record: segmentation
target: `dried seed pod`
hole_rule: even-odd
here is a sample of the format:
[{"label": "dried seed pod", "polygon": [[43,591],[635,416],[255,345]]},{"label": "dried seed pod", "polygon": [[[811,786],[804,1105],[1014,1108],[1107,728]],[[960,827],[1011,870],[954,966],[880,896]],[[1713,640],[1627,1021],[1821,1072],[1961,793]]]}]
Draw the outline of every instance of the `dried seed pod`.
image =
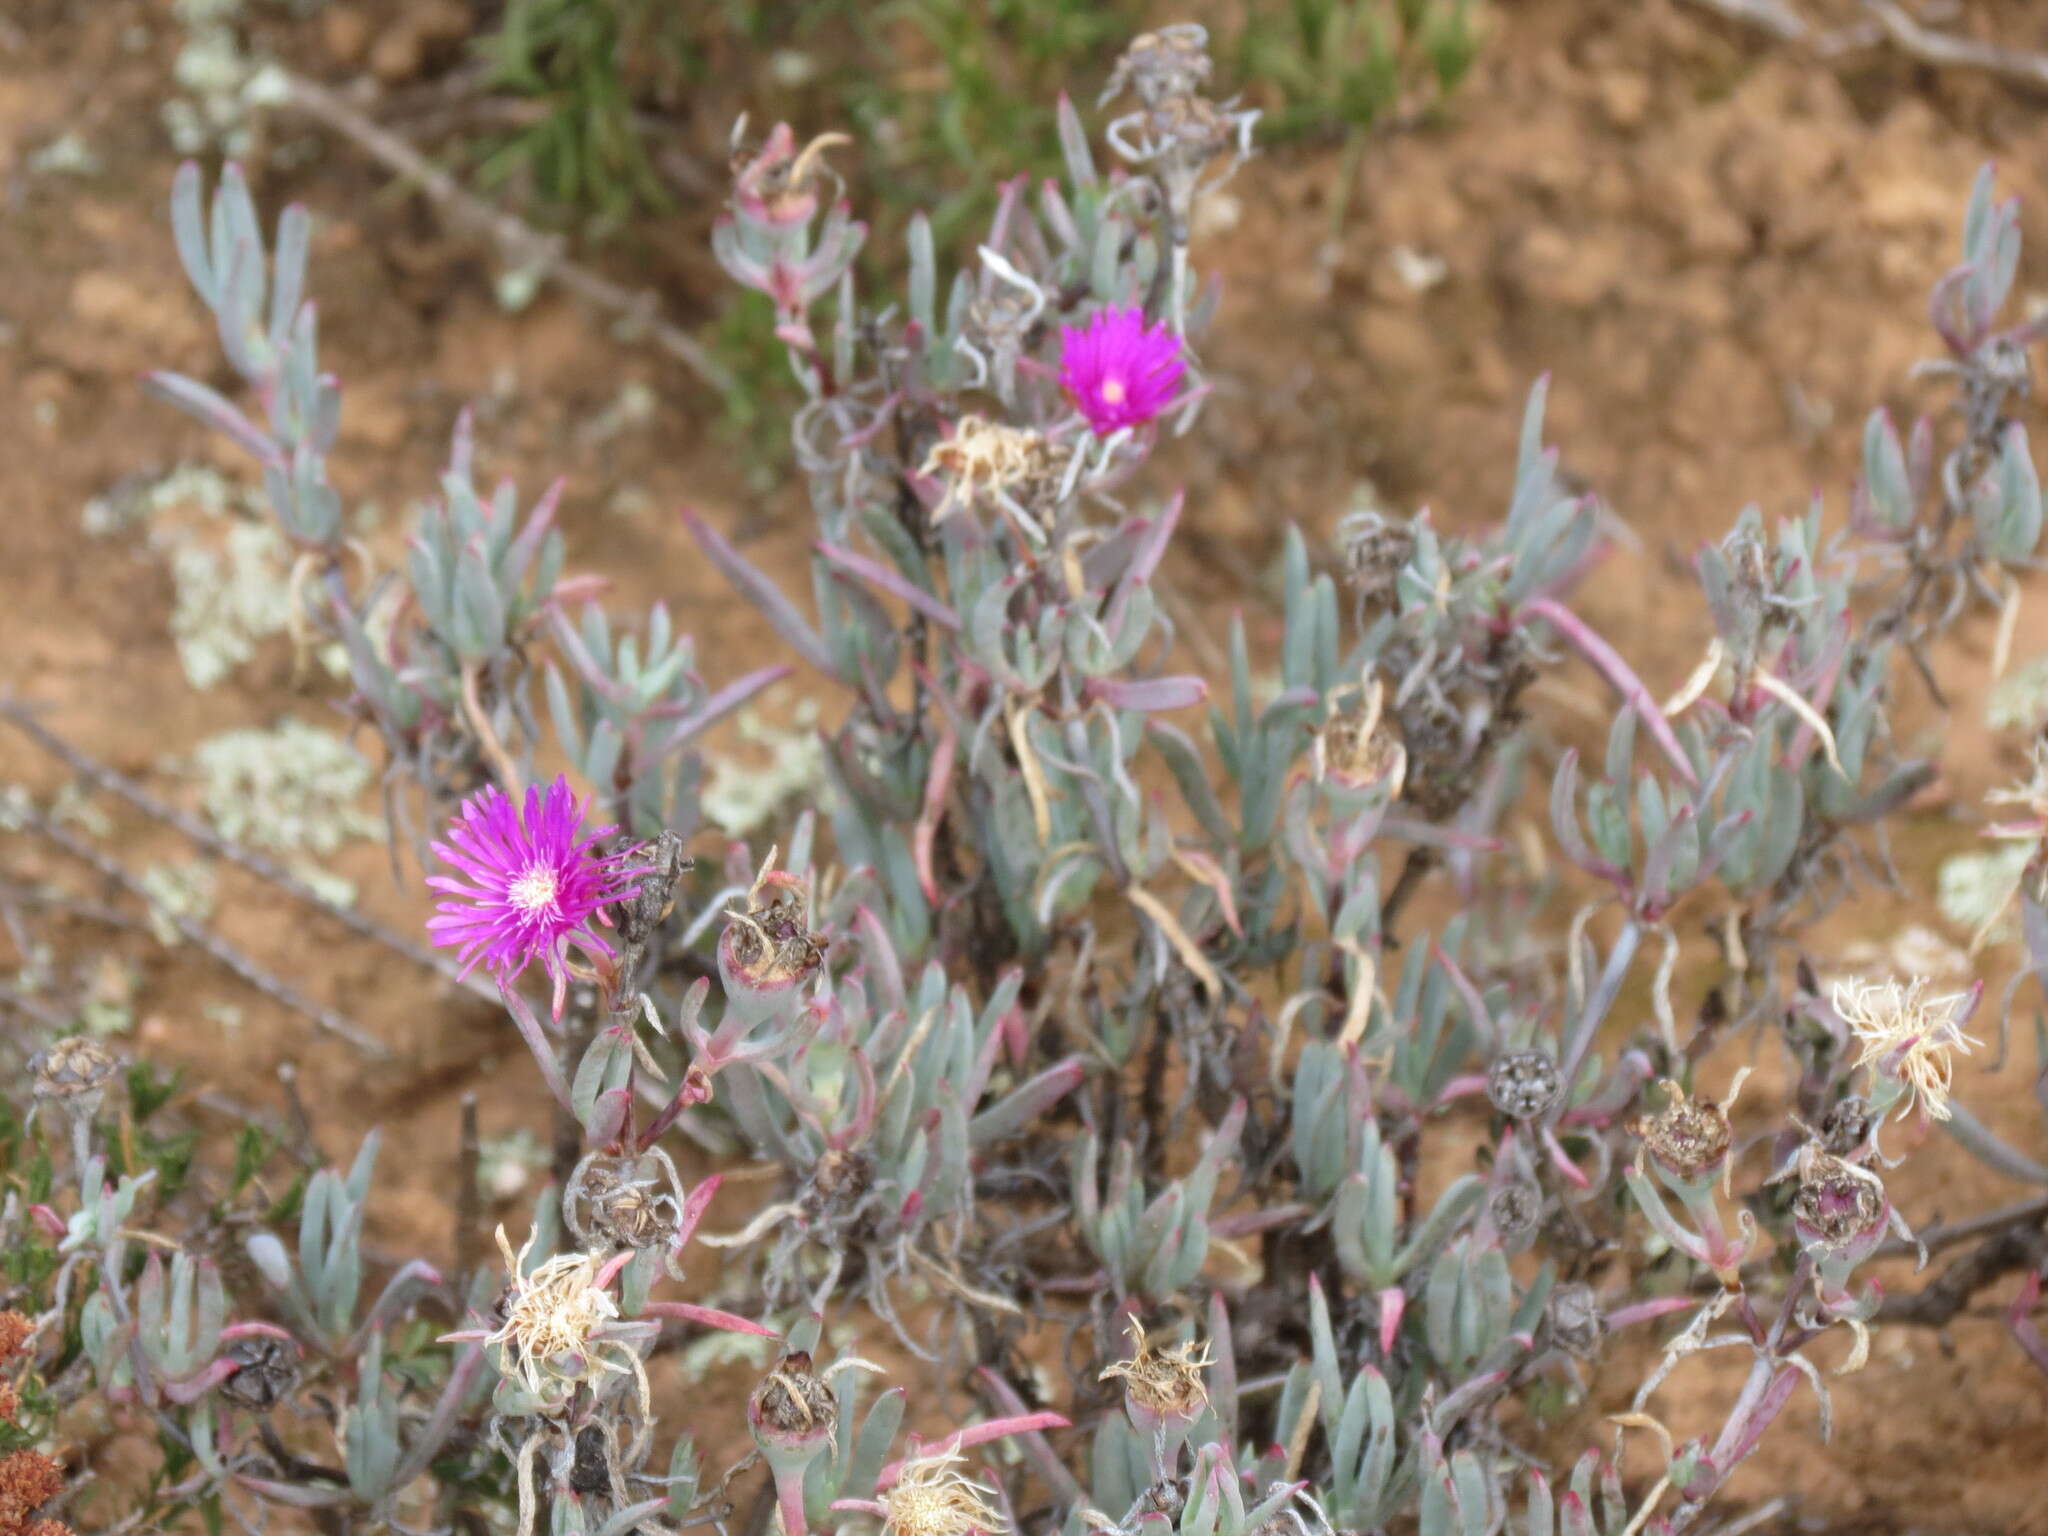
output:
[{"label": "dried seed pod", "polygon": [[1732,1144],[1732,1127],[1723,1107],[1707,1099],[1691,1100],[1676,1083],[1667,1081],[1664,1086],[1671,1099],[1665,1109],[1634,1121],[1631,1127],[1659,1167],[1678,1180],[1689,1182],[1710,1181],[1719,1175]]},{"label": "dried seed pod", "polygon": [[1803,1244],[1830,1257],[1864,1257],[1882,1236],[1889,1223],[1890,1205],[1881,1179],[1870,1170],[1809,1146],[1802,1152],[1799,1168],[1800,1183],[1792,1204],[1795,1229]]},{"label": "dried seed pod", "polygon": [[299,1352],[295,1344],[270,1334],[254,1334],[234,1340],[221,1354],[238,1367],[216,1389],[221,1398],[236,1406],[257,1412],[267,1412],[294,1391],[299,1381]]},{"label": "dried seed pod", "polygon": [[1389,801],[1401,797],[1407,775],[1408,755],[1398,723],[1384,713],[1385,686],[1380,678],[1368,673],[1357,692],[1355,705],[1344,712],[1333,714],[1316,736],[1313,748],[1317,781],[1340,791],[1365,792],[1383,788]]},{"label": "dried seed pod", "polygon": [[1578,1358],[1589,1358],[1597,1353],[1606,1330],[1605,1320],[1596,1295],[1590,1286],[1579,1283],[1559,1284],[1553,1291],[1546,1308],[1545,1321],[1550,1338],[1561,1348]]},{"label": "dried seed pod", "polygon": [[749,893],[745,910],[732,909],[717,952],[727,989],[759,992],[789,988],[817,970],[822,963],[825,940],[811,933],[808,925],[809,893],[803,882],[792,873],[765,868]]},{"label": "dried seed pod", "polygon": [[1338,530],[1348,580],[1368,609],[1395,606],[1397,578],[1415,551],[1415,534],[1412,526],[1389,518],[1377,511],[1367,510],[1348,515]]},{"label": "dried seed pod", "polygon": [[56,1042],[29,1060],[34,1096],[41,1101],[97,1105],[96,1097],[119,1070],[120,1059],[103,1044],[86,1036],[72,1036]]},{"label": "dried seed pod", "polygon": [[755,1388],[748,1401],[748,1421],[756,1444],[773,1464],[802,1467],[832,1442],[837,1406],[828,1385],[814,1372],[812,1358],[807,1351],[796,1351],[783,1356]]},{"label": "dried seed pod", "polygon": [[1137,35],[1120,56],[1101,99],[1110,101],[1128,85],[1149,106],[1194,94],[1208,81],[1214,67],[1207,51],[1207,30],[1197,23],[1180,23]]},{"label": "dried seed pod", "polygon": [[1498,1186],[1490,1193],[1487,1204],[1488,1216],[1501,1238],[1511,1249],[1535,1232],[1542,1218],[1544,1198],[1535,1184],[1521,1180],[1513,1180]]},{"label": "dried seed pod", "polygon": [[612,1245],[640,1249],[667,1245],[675,1237],[682,1216],[675,1194],[656,1173],[645,1170],[649,1159],[590,1157],[580,1164],[563,1195],[562,1208],[573,1235],[587,1243],[593,1236],[605,1239]]},{"label": "dried seed pod", "polygon": [[588,1424],[576,1434],[568,1481],[573,1492],[585,1496],[601,1495],[611,1492],[613,1475],[608,1437],[600,1425]]},{"label": "dried seed pod", "polygon": [[1558,1102],[1563,1085],[1557,1064],[1546,1051],[1532,1048],[1502,1054],[1493,1061],[1487,1075],[1487,1093],[1494,1106],[1502,1113],[1516,1119],[1533,1120],[1547,1113]]}]

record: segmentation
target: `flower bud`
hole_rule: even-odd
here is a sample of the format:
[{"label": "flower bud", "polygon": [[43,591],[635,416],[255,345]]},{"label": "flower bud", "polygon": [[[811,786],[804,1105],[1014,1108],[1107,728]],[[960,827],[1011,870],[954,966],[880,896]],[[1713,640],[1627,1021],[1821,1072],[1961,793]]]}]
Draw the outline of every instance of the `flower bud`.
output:
[{"label": "flower bud", "polygon": [[1606,1323],[1596,1295],[1590,1286],[1567,1282],[1559,1285],[1552,1292],[1545,1314],[1545,1322],[1550,1339],[1573,1356],[1583,1359],[1596,1354],[1606,1330]]},{"label": "flower bud", "polygon": [[828,1385],[813,1371],[811,1354],[800,1350],[783,1356],[769,1374],[762,1379],[748,1399],[748,1424],[756,1444],[777,1474],[799,1473],[832,1444],[837,1408]]},{"label": "flower bud", "polygon": [[1560,1098],[1563,1086],[1558,1066],[1548,1053],[1538,1048],[1505,1053],[1496,1058],[1489,1068],[1486,1087],[1489,1099],[1500,1112],[1514,1119],[1535,1120],[1548,1112]]}]

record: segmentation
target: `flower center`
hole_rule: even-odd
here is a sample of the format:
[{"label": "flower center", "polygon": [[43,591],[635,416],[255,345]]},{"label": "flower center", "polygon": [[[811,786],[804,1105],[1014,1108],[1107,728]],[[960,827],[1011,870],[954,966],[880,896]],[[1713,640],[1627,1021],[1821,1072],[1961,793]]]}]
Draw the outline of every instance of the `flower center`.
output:
[{"label": "flower center", "polygon": [[507,895],[512,905],[528,915],[554,909],[558,892],[558,879],[555,871],[546,865],[533,864],[514,879],[507,888]]},{"label": "flower center", "polygon": [[1104,379],[1099,390],[1104,400],[1110,404],[1115,405],[1123,403],[1126,399],[1127,389],[1123,380],[1113,375]]}]

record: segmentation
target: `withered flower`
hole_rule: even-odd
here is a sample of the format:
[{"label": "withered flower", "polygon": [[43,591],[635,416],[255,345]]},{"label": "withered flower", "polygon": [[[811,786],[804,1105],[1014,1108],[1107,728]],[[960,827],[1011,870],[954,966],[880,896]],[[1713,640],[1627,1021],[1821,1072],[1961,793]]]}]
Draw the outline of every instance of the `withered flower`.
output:
[{"label": "withered flower", "polygon": [[1409,757],[1397,723],[1384,715],[1385,684],[1379,677],[1368,673],[1357,690],[1357,707],[1332,715],[1318,733],[1313,744],[1313,762],[1316,781],[1353,792],[1383,788],[1388,801],[1399,799],[1406,781]]},{"label": "withered flower", "polygon": [[1667,1079],[1661,1085],[1667,1096],[1666,1108],[1635,1120],[1630,1127],[1661,1171],[1682,1184],[1710,1182],[1725,1171],[1732,1142],[1732,1127],[1726,1111],[1738,1094],[1746,1069],[1738,1073],[1725,1102],[1689,1098],[1678,1083]]},{"label": "withered flower", "polygon": [[774,1461],[787,1458],[806,1463],[833,1443],[837,1406],[827,1382],[814,1371],[812,1358],[807,1351],[795,1351],[781,1357],[776,1366],[758,1384],[748,1400],[748,1423],[758,1446]]},{"label": "withered flower", "polygon": [[1184,1342],[1162,1352],[1154,1350],[1135,1317],[1128,1324],[1135,1351],[1130,1359],[1114,1363],[1100,1371],[1099,1380],[1119,1379],[1124,1383],[1127,1405],[1134,1423],[1145,1429],[1161,1425],[1190,1426],[1210,1402],[1203,1371],[1213,1363],[1207,1344]]},{"label": "withered flower", "polygon": [[745,909],[728,909],[726,915],[730,920],[719,941],[718,956],[722,978],[729,994],[784,992],[800,983],[821,966],[826,941],[809,930],[809,891],[795,874],[772,867],[776,853],[772,850],[748,895]]},{"label": "withered flower", "polygon": [[893,1486],[880,1495],[885,1536],[990,1536],[1007,1529],[1003,1517],[991,1501],[990,1491],[957,1469],[963,1460],[958,1452],[940,1452],[906,1462]]},{"label": "withered flower", "polygon": [[1832,1257],[1865,1258],[1890,1225],[1891,1209],[1881,1178],[1869,1169],[1846,1161],[1810,1145],[1801,1151],[1798,1169],[1800,1183],[1792,1203],[1795,1229],[1803,1245]]},{"label": "withered flower", "polygon": [[1917,1102],[1936,1120],[1950,1119],[1949,1099],[1953,1080],[1952,1054],[1966,1054],[1978,1041],[1962,1032],[1958,1015],[1971,995],[1926,996],[1927,978],[1917,977],[1903,987],[1898,981],[1837,983],[1833,991],[1833,1007],[1863,1046],[1855,1066],[1873,1066],[1880,1079],[1890,1078],[1903,1089],[1900,1114]]},{"label": "withered flower", "polygon": [[934,522],[990,498],[1007,498],[1025,507],[1058,488],[1060,468],[1057,454],[1042,433],[969,414],[958,420],[951,435],[933,444],[919,470],[921,476],[944,479],[946,492],[931,515]]}]

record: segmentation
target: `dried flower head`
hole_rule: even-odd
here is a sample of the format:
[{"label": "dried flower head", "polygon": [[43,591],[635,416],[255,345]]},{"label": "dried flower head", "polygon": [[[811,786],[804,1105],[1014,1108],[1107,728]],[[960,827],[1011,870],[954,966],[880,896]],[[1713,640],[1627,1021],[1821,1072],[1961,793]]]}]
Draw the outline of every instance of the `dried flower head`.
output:
[{"label": "dried flower head", "polygon": [[959,509],[973,506],[988,498],[1006,499],[1028,512],[1030,505],[1058,488],[1060,470],[1056,453],[1041,433],[969,414],[957,421],[951,435],[933,444],[918,473],[945,480],[946,492],[931,516],[935,523]]},{"label": "dried flower head", "polygon": [[771,849],[742,909],[727,909],[729,923],[718,946],[721,971],[729,992],[744,987],[755,989],[784,987],[802,980],[820,967],[827,940],[809,930],[809,890],[798,876],[772,867],[777,853]]},{"label": "dried flower head", "polygon": [[626,852],[597,856],[592,848],[616,829],[608,826],[585,830],[583,805],[577,801],[564,777],[548,786],[527,788],[523,814],[513,800],[493,785],[466,800],[445,841],[432,844],[434,853],[459,874],[430,876],[427,884],[453,899],[441,901],[427,925],[436,945],[458,948],[465,973],[481,960],[506,984],[538,959],[554,982],[554,1007],[559,1016],[567,981],[567,953],[572,946],[609,959],[614,950],[595,926],[604,906],[629,894],[648,871],[648,865],[625,866]]},{"label": "dried flower head", "polygon": [[101,1091],[119,1069],[119,1058],[103,1044],[86,1036],[74,1036],[56,1041],[29,1061],[34,1094],[38,1100],[53,1101],[82,1100]]},{"label": "dried flower head", "polygon": [[1385,788],[1388,800],[1399,799],[1405,785],[1409,758],[1397,723],[1384,715],[1385,684],[1377,675],[1368,674],[1355,692],[1355,705],[1340,712],[1333,697],[1331,717],[1317,734],[1313,744],[1313,766],[1317,781],[1347,789]]},{"label": "dried flower head", "polygon": [[1203,1373],[1213,1362],[1207,1343],[1198,1346],[1190,1340],[1163,1352],[1154,1350],[1135,1317],[1128,1326],[1135,1350],[1132,1357],[1102,1369],[1099,1380],[1120,1379],[1124,1383],[1127,1401],[1136,1414],[1183,1425],[1192,1423],[1210,1403]]},{"label": "dried flower head", "polygon": [[565,1219],[579,1239],[601,1238],[612,1244],[637,1250],[667,1245],[676,1237],[682,1218],[682,1205],[668,1182],[644,1166],[644,1158],[588,1156],[578,1167],[561,1199]]},{"label": "dried flower head", "polygon": [[[585,1378],[590,1365],[645,1377],[637,1353],[623,1344],[597,1337],[600,1330],[620,1316],[616,1301],[607,1288],[603,1257],[588,1252],[556,1255],[526,1275],[521,1272],[534,1240],[532,1233],[515,1255],[501,1225],[495,1236],[511,1278],[500,1327],[487,1333],[448,1335],[452,1339],[480,1337],[482,1342],[506,1346],[509,1368],[529,1394],[545,1403],[557,1404],[566,1398],[566,1390]],[[611,1341],[616,1359],[599,1353]]]},{"label": "dried flower head", "polygon": [[63,1471],[49,1456],[32,1449],[18,1449],[0,1458],[0,1532],[33,1534],[43,1532],[62,1533],[66,1528],[53,1522],[31,1520],[35,1511],[57,1495],[63,1488]]},{"label": "dried flower head", "polygon": [[299,1381],[299,1351],[293,1343],[269,1334],[254,1334],[232,1341],[221,1355],[237,1367],[217,1388],[219,1396],[234,1405],[260,1412],[269,1410],[291,1393]]},{"label": "dried flower head", "polygon": [[1199,23],[1178,23],[1136,36],[1119,58],[1101,97],[1106,102],[1130,86],[1147,105],[1197,92],[1209,79],[1213,66],[1207,51],[1207,30]]},{"label": "dried flower head", "polygon": [[1563,1087],[1558,1066],[1549,1053],[1540,1049],[1526,1049],[1502,1054],[1489,1067],[1486,1086],[1489,1099],[1504,1115],[1525,1120],[1539,1118],[1557,1103]]},{"label": "dried flower head", "polygon": [[1185,372],[1180,339],[1164,320],[1148,327],[1141,306],[1099,309],[1084,327],[1062,326],[1060,381],[1097,436],[1106,436],[1124,428],[1141,425],[1160,415],[1172,401]]},{"label": "dried flower head", "polygon": [[1796,1231],[1804,1244],[1834,1256],[1873,1246],[1890,1224],[1890,1206],[1881,1178],[1868,1168],[1847,1162],[1810,1145],[1802,1150],[1798,1167],[1799,1184],[1792,1205]]},{"label": "dried flower head", "polygon": [[1894,1081],[1902,1090],[1901,1113],[1917,1101],[1936,1120],[1951,1118],[1948,1104],[1953,1080],[1952,1054],[1965,1054],[1978,1041],[1962,1033],[1959,1016],[1970,994],[1926,996],[1927,978],[1917,977],[1903,986],[1898,981],[1837,983],[1833,991],[1833,1007],[1863,1046],[1855,1066],[1874,1066],[1879,1078]]},{"label": "dried flower head", "polygon": [[836,1425],[836,1402],[827,1383],[814,1369],[810,1353],[798,1350],[782,1356],[775,1368],[760,1381],[748,1400],[748,1421],[756,1443],[771,1460],[786,1458],[797,1463],[807,1462],[832,1444]]},{"label": "dried flower head", "polygon": [[1006,1529],[1002,1516],[992,1502],[992,1492],[957,1469],[964,1460],[957,1451],[928,1454],[905,1463],[894,1485],[881,1494],[884,1536],[991,1536]]},{"label": "dried flower head", "polygon": [[1679,1084],[1667,1079],[1662,1085],[1668,1099],[1665,1109],[1636,1120],[1631,1127],[1660,1167],[1678,1179],[1691,1182],[1715,1176],[1724,1168],[1732,1142],[1732,1127],[1725,1109],[1739,1089],[1739,1078],[1725,1105],[1705,1099],[1690,1099]]}]

